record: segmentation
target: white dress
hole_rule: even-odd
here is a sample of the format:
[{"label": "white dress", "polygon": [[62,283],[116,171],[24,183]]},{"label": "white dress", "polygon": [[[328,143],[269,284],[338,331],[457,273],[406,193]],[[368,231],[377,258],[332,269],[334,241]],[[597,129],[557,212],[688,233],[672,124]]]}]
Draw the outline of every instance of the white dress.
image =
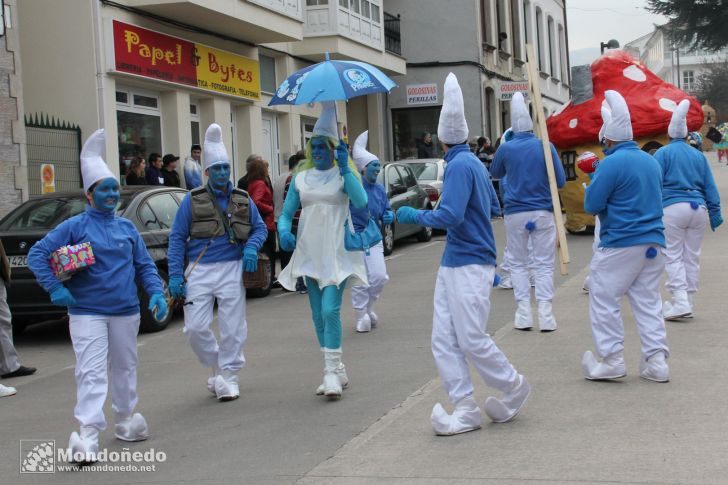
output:
[{"label": "white dress", "polygon": [[317,280],[320,288],[332,285],[338,286],[349,278],[352,285],[368,284],[367,275],[362,252],[346,250],[344,244],[345,222],[350,218],[349,207],[349,198],[344,191],[344,181],[336,166],[324,171],[310,169],[300,173],[295,178],[295,188],[298,192],[302,208],[296,239],[296,246],[289,264],[280,272],[279,281],[284,288],[294,292],[298,276],[308,277]]}]

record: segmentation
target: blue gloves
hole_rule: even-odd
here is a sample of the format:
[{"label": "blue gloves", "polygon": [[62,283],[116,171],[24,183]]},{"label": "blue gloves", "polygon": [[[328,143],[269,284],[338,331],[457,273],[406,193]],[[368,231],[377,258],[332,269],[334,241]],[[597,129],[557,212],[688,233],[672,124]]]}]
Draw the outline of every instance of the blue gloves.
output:
[{"label": "blue gloves", "polygon": [[711,230],[714,231],[724,222],[722,217],[720,213],[717,213],[710,215],[710,222]]},{"label": "blue gloves", "polygon": [[403,224],[419,224],[419,211],[409,206],[404,206],[397,209],[396,215],[397,221]]},{"label": "blue gloves", "polygon": [[258,263],[258,253],[256,249],[249,246],[245,246],[243,253],[243,271],[251,273],[256,271]]},{"label": "blue gloves", "polygon": [[76,304],[76,301],[70,292],[66,287],[62,285],[52,291],[50,295],[52,303],[57,306],[65,307],[70,306]]},{"label": "blue gloves", "polygon": [[351,172],[350,171],[348,163],[348,158],[349,154],[347,145],[341,139],[336,149],[336,155],[337,161],[339,168],[340,174],[342,177]]},{"label": "blue gloves", "polygon": [[182,276],[172,276],[169,280],[168,286],[171,296],[175,299],[180,299],[185,298],[186,294],[186,284]]},{"label": "blue gloves", "polygon": [[394,221],[395,215],[394,217],[394,212],[390,210],[386,210],[388,211],[385,211],[382,217],[382,221],[384,225],[388,225],[393,223]]},{"label": "blue gloves", "polygon": [[287,252],[291,252],[295,250],[296,242],[296,237],[290,232],[284,232],[279,234],[279,240],[281,248],[282,249]]},{"label": "blue gloves", "polygon": [[157,321],[161,321],[165,319],[167,315],[168,309],[167,303],[165,298],[162,293],[156,293],[151,296],[148,309],[153,312],[153,316]]}]

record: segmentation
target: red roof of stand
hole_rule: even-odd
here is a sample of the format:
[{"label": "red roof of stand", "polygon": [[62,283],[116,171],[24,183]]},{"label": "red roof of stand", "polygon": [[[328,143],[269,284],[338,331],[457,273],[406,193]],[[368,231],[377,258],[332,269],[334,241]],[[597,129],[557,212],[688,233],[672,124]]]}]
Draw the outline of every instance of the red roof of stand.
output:
[{"label": "red roof of stand", "polygon": [[619,92],[625,99],[629,107],[635,139],[647,136],[666,133],[673,112],[679,102],[686,98],[690,100],[690,106],[687,117],[688,131],[696,131],[703,125],[703,112],[699,102],[675,86],[662,80],[623,50],[611,50],[592,63],[593,99],[575,106],[570,101],[546,120],[550,141],[559,148],[566,148],[581,144],[596,143],[602,123],[600,107],[604,99],[604,91],[611,89]]}]

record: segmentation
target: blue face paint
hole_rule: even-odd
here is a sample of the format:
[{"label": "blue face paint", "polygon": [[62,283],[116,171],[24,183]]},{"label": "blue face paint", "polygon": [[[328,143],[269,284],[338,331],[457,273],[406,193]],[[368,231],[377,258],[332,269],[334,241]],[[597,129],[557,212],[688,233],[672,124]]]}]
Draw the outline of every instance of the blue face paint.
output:
[{"label": "blue face paint", "polygon": [[211,166],[207,169],[209,181],[213,188],[220,190],[222,190],[226,188],[230,179],[231,169],[230,164],[226,163],[221,163]]},{"label": "blue face paint", "polygon": [[316,169],[321,170],[329,170],[333,165],[333,151],[329,145],[328,139],[324,137],[314,137],[311,141],[311,155],[312,161]]},{"label": "blue face paint", "polygon": [[99,210],[106,211],[111,211],[115,210],[119,202],[120,196],[120,192],[119,183],[113,178],[107,178],[98,182],[92,193],[93,207]]},{"label": "blue face paint", "polygon": [[368,164],[365,168],[364,176],[367,181],[372,184],[375,184],[378,176],[381,170],[381,164],[379,160],[374,160]]}]

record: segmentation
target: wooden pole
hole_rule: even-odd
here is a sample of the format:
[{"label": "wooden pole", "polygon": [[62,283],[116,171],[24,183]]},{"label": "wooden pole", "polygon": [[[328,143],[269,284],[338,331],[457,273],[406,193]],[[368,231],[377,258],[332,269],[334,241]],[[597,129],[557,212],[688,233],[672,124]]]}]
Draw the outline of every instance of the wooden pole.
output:
[{"label": "wooden pole", "polygon": [[568,265],[570,260],[563,218],[553,163],[548,134],[545,121],[539,82],[539,75],[536,69],[538,62],[534,54],[534,50],[532,44],[526,44],[527,56],[527,68],[529,89],[533,105],[533,112],[536,123],[539,129],[543,148],[551,195],[557,235],[558,249],[560,261],[560,271],[562,275],[568,274]]}]

